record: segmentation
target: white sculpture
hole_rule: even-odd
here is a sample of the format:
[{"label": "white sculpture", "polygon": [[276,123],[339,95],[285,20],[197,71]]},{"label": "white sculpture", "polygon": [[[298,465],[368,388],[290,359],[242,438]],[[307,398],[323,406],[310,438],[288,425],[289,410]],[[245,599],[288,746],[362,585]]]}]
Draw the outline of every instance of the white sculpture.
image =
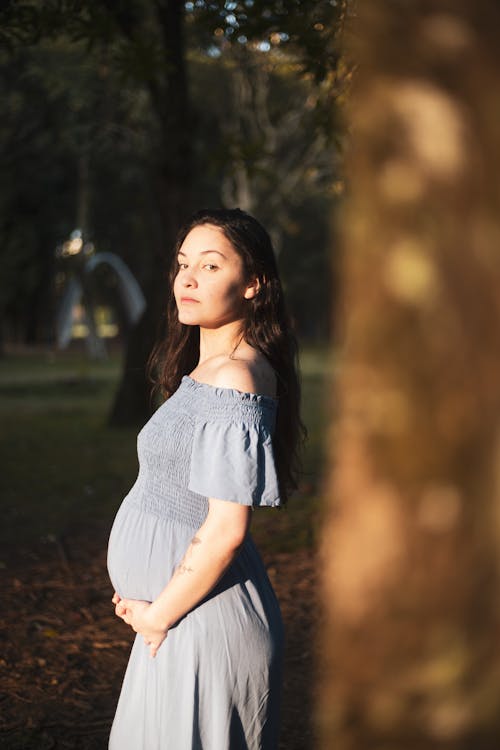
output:
[{"label": "white sculpture", "polygon": [[78,303],[83,302],[85,311],[85,321],[88,331],[86,341],[90,356],[100,359],[107,355],[103,339],[99,335],[95,322],[95,311],[92,292],[92,274],[99,265],[107,264],[117,277],[119,291],[128,320],[132,324],[136,323],[144,311],[146,304],[141,288],[128,267],[121,258],[113,253],[105,252],[95,254],[93,243],[84,243],[81,230],[77,229],[72,232],[69,240],[57,248],[56,253],[58,257],[78,256],[78,263],[73,263],[74,275],[67,283],[59,307],[56,320],[56,336],[58,349],[65,349],[72,339],[73,309]]}]

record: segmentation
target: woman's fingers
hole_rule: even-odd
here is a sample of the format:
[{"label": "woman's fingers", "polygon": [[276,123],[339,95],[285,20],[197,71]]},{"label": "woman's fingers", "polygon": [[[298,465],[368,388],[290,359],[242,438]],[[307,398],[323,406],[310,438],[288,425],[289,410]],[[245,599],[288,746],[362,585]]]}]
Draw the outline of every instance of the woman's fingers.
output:
[{"label": "woman's fingers", "polygon": [[163,643],[167,636],[167,634],[163,635],[163,636],[150,641],[149,645],[150,647],[149,652],[150,650],[150,656],[154,658],[157,654],[159,649]]},{"label": "woman's fingers", "polygon": [[115,608],[115,614],[119,617],[123,619],[125,619],[125,618],[127,611],[127,605],[125,601],[120,599],[116,605]]},{"label": "woman's fingers", "polygon": [[112,603],[116,605],[117,604],[119,603],[121,599],[117,592],[115,591],[113,596],[112,599]]},{"label": "woman's fingers", "polygon": [[[115,606],[115,614],[119,617],[137,633],[141,634],[145,644],[149,649],[151,657],[155,657],[161,644],[166,637],[166,633],[162,632],[158,633],[148,627],[143,618],[144,613],[150,605],[148,601],[123,599],[115,592],[117,600]],[[115,601],[115,595],[112,600]]]}]

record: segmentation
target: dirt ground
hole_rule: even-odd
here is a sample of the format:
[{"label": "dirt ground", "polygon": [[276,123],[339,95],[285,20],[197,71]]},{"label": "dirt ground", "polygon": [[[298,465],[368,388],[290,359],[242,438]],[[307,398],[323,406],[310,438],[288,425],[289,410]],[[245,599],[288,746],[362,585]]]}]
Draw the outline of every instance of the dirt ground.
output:
[{"label": "dirt ground", "polygon": [[[4,551],[2,578],[2,616],[0,626],[0,747],[5,750],[106,750],[108,736],[133,635],[114,615],[110,599],[112,594],[105,564],[106,537],[101,529],[89,529],[64,539],[51,539],[34,549]],[[314,558],[309,551],[276,554],[264,560],[281,604],[287,636],[285,664],[285,682],[280,750],[311,750],[313,746],[311,714],[313,681],[313,644],[317,625]]]}]

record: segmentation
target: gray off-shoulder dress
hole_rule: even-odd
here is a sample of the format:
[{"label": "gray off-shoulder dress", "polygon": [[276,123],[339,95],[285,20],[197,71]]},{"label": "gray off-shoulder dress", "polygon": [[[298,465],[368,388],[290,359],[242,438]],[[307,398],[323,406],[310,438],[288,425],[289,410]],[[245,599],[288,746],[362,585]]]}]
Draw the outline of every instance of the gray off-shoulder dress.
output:
[{"label": "gray off-shoulder dress", "polygon": [[[249,532],[238,554],[213,591],[170,629],[154,660],[140,636],[135,637],[110,736],[109,750],[277,750],[282,678],[283,628],[279,605],[252,537]],[[278,506],[280,502],[272,444],[278,402],[269,397],[208,385],[185,376],[176,392],[151,417],[138,436],[139,473],[135,484],[122,502],[111,531],[108,552],[108,569],[113,586],[121,597],[153,601],[170,580],[196,532],[206,519],[210,497],[251,506]]]}]

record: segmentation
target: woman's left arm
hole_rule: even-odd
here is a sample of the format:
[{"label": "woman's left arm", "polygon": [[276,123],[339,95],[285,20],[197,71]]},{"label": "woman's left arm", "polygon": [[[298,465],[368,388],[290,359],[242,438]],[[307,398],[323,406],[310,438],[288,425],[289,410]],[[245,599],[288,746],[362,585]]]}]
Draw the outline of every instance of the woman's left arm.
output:
[{"label": "woman's left arm", "polygon": [[149,646],[151,655],[155,656],[170,627],[194,607],[211,591],[232,562],[244,540],[250,524],[251,509],[247,506],[227,501],[210,498],[208,515],[205,521],[193,537],[183,558],[166,587],[152,603],[127,599],[120,599],[116,594],[113,600],[116,605],[115,613],[141,635]]}]

